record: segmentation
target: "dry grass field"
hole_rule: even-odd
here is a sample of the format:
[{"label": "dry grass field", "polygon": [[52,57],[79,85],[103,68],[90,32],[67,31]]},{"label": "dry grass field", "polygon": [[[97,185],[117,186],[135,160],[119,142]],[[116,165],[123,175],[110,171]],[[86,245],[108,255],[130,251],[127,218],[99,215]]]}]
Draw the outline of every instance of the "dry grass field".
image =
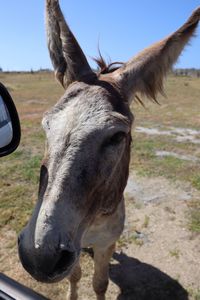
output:
[{"label": "dry grass field", "polygon": [[[130,168],[130,177],[126,191],[127,218],[124,232],[119,242],[110,266],[110,283],[107,295],[108,299],[145,300],[183,300],[187,299],[200,300],[200,78],[179,77],[169,76],[166,82],[165,90],[167,98],[159,97],[160,106],[144,100],[145,108],[133,102],[132,107],[135,117],[135,125],[133,129],[132,157]],[[0,73],[0,81],[6,85],[13,97],[20,115],[22,131],[22,141],[16,152],[0,160],[0,271],[41,293],[53,300],[64,300],[67,289],[67,281],[51,285],[40,284],[31,279],[22,268],[18,260],[16,242],[17,235],[28,220],[37,199],[38,181],[40,164],[43,154],[45,137],[40,125],[43,113],[58,100],[63,91],[55,81],[52,73],[26,73],[12,74]],[[87,254],[83,254],[81,259],[83,268],[83,279],[80,285],[80,299],[95,299],[91,284],[93,260]]]}]

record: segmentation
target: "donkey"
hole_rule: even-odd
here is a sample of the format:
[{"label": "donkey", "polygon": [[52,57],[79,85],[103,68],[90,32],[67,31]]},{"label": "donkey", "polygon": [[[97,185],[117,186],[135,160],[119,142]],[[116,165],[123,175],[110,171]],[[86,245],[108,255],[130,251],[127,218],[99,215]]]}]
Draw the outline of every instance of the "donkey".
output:
[{"label": "donkey", "polygon": [[161,41],[144,50],[126,63],[120,66],[106,65],[103,59],[98,61],[101,71],[96,73],[91,69],[84,54],[70,29],[66,23],[59,5],[59,0],[46,0],[46,22],[48,47],[57,79],[65,89],[63,97],[44,115],[42,123],[47,138],[45,154],[41,169],[38,201],[30,221],[19,236],[19,256],[24,267],[36,280],[52,283],[68,277],[70,284],[68,295],[68,299],[74,300],[78,298],[77,285],[81,277],[81,269],[79,263],[81,248],[92,247],[94,254],[94,266],[93,287],[98,300],[104,300],[108,284],[109,262],[115,248],[115,243],[123,230],[125,215],[123,192],[128,179],[131,138],[131,129],[134,119],[130,109],[130,104],[134,98],[139,99],[137,94],[140,93],[155,101],[158,92],[162,92],[163,78],[176,60],[184,47],[193,35],[200,19],[200,7],[196,9],[186,23],[174,33]]}]

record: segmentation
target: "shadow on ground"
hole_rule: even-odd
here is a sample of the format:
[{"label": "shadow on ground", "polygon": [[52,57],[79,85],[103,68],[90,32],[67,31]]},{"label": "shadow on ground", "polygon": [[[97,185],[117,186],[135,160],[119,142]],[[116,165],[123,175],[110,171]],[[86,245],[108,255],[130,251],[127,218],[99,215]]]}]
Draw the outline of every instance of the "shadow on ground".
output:
[{"label": "shadow on ground", "polygon": [[139,260],[130,257],[123,253],[114,253],[113,257],[118,263],[110,264],[110,278],[113,282],[119,286],[121,292],[116,300],[188,300],[188,294],[186,290],[175,280],[170,277],[158,269],[148,264],[140,262]]}]

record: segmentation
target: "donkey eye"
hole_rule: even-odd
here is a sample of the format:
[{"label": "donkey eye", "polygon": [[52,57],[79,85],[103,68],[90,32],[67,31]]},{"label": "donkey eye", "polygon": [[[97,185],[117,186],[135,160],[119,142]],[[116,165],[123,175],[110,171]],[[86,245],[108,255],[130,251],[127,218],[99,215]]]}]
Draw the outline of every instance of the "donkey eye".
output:
[{"label": "donkey eye", "polygon": [[115,134],[110,138],[106,141],[106,145],[113,145],[113,146],[118,144],[124,140],[126,136],[126,133],[124,132],[118,132]]}]

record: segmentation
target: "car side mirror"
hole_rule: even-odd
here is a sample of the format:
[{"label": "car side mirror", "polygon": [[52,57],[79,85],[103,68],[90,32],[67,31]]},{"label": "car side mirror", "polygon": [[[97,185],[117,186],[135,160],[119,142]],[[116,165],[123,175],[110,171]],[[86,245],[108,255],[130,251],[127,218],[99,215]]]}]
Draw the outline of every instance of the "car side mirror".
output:
[{"label": "car side mirror", "polygon": [[20,140],[21,134],[20,123],[17,111],[13,101],[8,91],[4,85],[0,83],[0,157],[3,156],[7,155],[11,153],[18,147]]}]

